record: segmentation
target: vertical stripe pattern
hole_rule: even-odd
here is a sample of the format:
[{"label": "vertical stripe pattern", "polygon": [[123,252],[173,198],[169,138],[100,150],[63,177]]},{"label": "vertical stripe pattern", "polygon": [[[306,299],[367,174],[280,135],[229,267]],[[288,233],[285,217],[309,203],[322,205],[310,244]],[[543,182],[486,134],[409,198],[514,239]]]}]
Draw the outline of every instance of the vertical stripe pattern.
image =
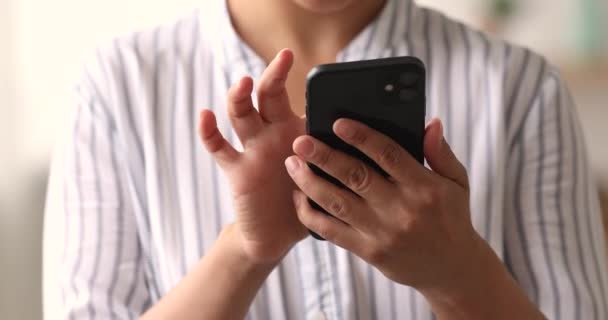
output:
[{"label": "vertical stripe pattern", "polygon": [[[94,319],[132,319],[159,301],[209,249],[224,225],[234,220],[226,178],[197,140],[198,111],[205,106],[216,113],[219,127],[232,143],[237,143],[226,116],[225,97],[229,85],[246,74],[258,79],[266,64],[235,32],[224,0],[212,5],[178,21],[115,39],[110,46],[102,47],[86,67],[82,80],[77,87],[78,107],[65,156],[63,183],[64,243],[56,252],[63,265],[58,289],[64,314],[47,318]],[[602,230],[597,200],[582,136],[571,97],[554,68],[531,51],[500,42],[409,0],[388,0],[379,15],[337,56],[338,62],[404,55],[418,56],[427,66],[427,115],[443,119],[448,140],[468,171],[471,185],[471,214],[474,228],[493,246],[522,288],[549,319],[608,319],[606,295],[608,280]],[[401,319],[428,320],[435,318],[427,302],[412,288],[391,282],[380,272],[349,252],[330,244],[307,239],[296,245],[262,286],[246,317],[252,320],[315,320],[321,315],[327,320]]]}]

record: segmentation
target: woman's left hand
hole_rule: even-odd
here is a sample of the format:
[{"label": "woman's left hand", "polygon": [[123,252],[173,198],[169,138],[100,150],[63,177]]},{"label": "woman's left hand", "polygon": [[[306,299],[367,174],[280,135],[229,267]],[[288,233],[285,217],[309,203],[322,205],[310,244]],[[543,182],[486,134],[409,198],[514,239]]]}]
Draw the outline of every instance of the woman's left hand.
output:
[{"label": "woman's left hand", "polygon": [[[425,157],[432,170],[425,168],[395,142],[384,135],[356,121],[341,118],[334,125],[334,131],[338,137],[363,152],[389,174],[391,178],[385,178],[359,160],[331,148],[310,136],[299,137],[294,143],[293,148],[296,155],[286,159],[286,166],[292,178],[302,191],[294,191],[294,200],[300,221],[307,227],[329,241],[352,252],[374,266],[393,281],[422,290],[434,290],[450,287],[454,289],[468,284],[463,282],[470,280],[478,266],[473,265],[481,260],[490,248],[472,227],[469,205],[469,187],[466,169],[456,158],[444,138],[441,122],[435,119],[428,124],[424,139],[424,149]],[[314,174],[305,163],[310,162],[340,181],[354,193],[336,186]],[[307,195],[333,216],[328,216],[312,208],[307,201]]]}]

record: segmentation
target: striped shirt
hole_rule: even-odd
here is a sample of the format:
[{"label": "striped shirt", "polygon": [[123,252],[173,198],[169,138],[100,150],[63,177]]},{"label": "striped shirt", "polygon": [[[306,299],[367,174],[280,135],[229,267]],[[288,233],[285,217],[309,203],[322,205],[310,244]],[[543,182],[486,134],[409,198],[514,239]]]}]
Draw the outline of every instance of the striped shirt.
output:
[{"label": "striped shirt", "polygon": [[[59,281],[47,293],[47,302],[54,293],[61,296],[62,317],[74,319],[134,318],[161,299],[211,247],[223,226],[235,220],[227,181],[197,139],[198,109],[209,106],[216,112],[220,128],[234,144],[238,144],[224,110],[227,87],[246,74],[258,78],[267,64],[234,32],[225,1],[208,1],[204,8],[176,22],[118,38],[100,49],[86,66],[77,90],[78,105],[63,164],[62,249],[46,253],[61,261]],[[428,73],[427,116],[443,118],[446,138],[468,170],[471,187],[471,211],[474,228],[486,239],[533,302],[551,319],[608,319],[608,277],[599,207],[580,128],[571,97],[555,68],[527,49],[509,45],[407,0],[388,0],[380,14],[337,55],[337,62],[407,55],[417,56],[426,64]],[[309,237],[295,246],[266,280],[246,315],[249,320],[380,319],[430,320],[434,318],[424,298],[411,288],[391,282],[378,271],[350,253],[327,242],[318,242]]]}]

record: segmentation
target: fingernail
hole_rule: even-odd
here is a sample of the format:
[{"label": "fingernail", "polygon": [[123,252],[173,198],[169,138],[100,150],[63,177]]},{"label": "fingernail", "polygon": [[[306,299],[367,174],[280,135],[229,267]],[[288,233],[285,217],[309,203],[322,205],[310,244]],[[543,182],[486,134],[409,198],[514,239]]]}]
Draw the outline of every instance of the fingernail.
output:
[{"label": "fingernail", "polygon": [[355,133],[355,129],[344,121],[337,121],[334,126],[335,133],[339,135],[341,137],[347,139],[352,139]]},{"label": "fingernail", "polygon": [[285,162],[285,165],[289,173],[293,175],[299,168],[300,166],[300,162],[297,157],[293,156],[288,158],[287,158]]},{"label": "fingernail", "polygon": [[315,148],[314,143],[307,138],[302,138],[304,139],[299,139],[294,149],[296,149],[295,151],[299,154],[307,158],[313,155],[314,154],[314,150]]}]

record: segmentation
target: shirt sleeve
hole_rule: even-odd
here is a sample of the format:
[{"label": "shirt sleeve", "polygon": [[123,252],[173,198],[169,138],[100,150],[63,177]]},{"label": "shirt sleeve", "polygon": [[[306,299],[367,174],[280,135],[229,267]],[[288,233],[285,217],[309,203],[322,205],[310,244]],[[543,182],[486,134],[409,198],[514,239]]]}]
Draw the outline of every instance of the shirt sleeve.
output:
[{"label": "shirt sleeve", "polygon": [[83,80],[77,87],[77,107],[72,130],[66,143],[63,167],[61,178],[63,187],[63,207],[59,214],[64,223],[63,228],[64,243],[62,248],[56,251],[60,262],[56,293],[61,295],[59,310],[65,319],[134,319],[150,306],[150,296],[144,274],[145,264],[130,198],[124,154],[108,103],[99,96],[99,91],[103,92],[103,86],[95,85],[104,81],[94,67],[88,68]]},{"label": "shirt sleeve", "polygon": [[571,96],[557,73],[550,67],[545,67],[540,77],[538,89],[531,103],[514,112],[522,120],[512,122],[513,140],[508,144],[507,181],[505,227],[505,262],[514,276],[530,297],[540,308],[548,319],[608,319],[606,292],[608,285],[604,236],[597,191],[590,167],[581,129]]}]

